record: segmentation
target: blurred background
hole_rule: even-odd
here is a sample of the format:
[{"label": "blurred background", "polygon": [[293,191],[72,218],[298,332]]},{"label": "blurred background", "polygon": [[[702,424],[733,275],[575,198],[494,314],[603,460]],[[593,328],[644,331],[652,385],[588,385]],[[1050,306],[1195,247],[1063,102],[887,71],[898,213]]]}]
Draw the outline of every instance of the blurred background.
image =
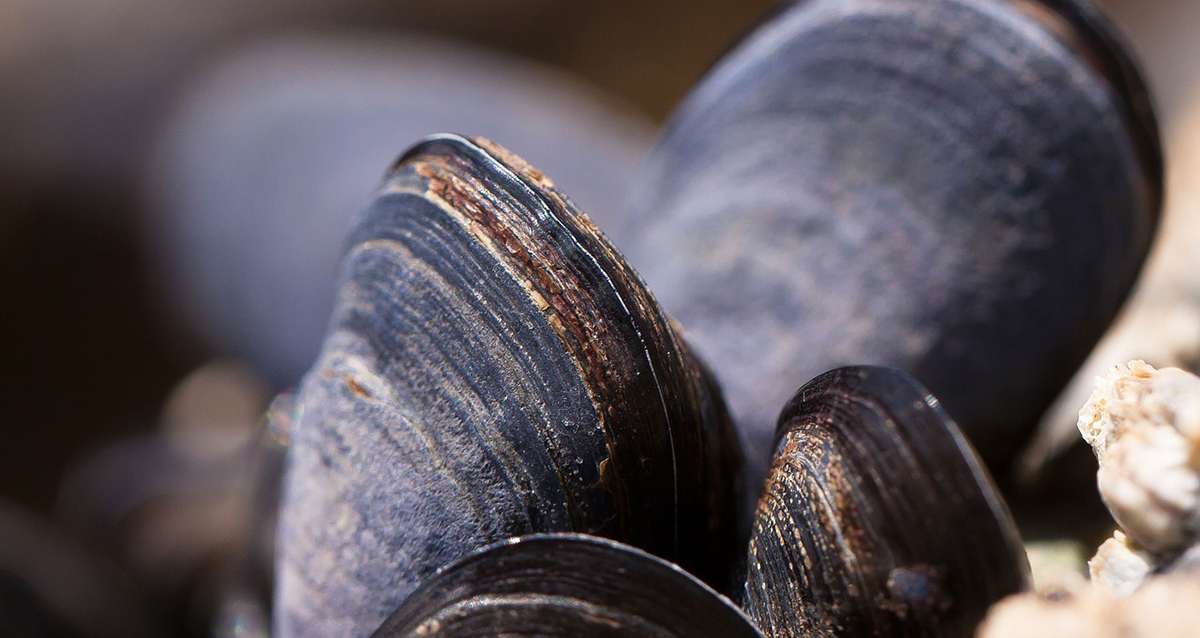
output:
[{"label": "blurred background", "polygon": [[[772,7],[769,1],[557,2],[553,0],[451,0],[434,3],[361,0],[186,3],[169,0],[5,0],[0,37],[0,70],[7,98],[0,104],[0,272],[7,295],[0,320],[10,343],[5,354],[1,404],[12,440],[0,450],[0,484],[8,497],[42,512],[51,507],[63,469],[99,443],[153,427],[169,390],[192,368],[230,348],[172,305],[181,295],[162,268],[174,251],[189,250],[157,234],[171,228],[154,180],[187,180],[185,162],[196,162],[194,179],[218,182],[221,163],[234,171],[270,173],[262,165],[278,159],[300,169],[321,159],[289,156],[278,151],[336,152],[355,162],[353,142],[332,150],[299,141],[297,149],[279,148],[317,127],[336,127],[337,110],[362,108],[357,90],[376,103],[434,89],[433,81],[453,86],[456,73],[503,85],[506,78],[474,64],[508,65],[514,77],[506,99],[538,91],[586,105],[591,94],[609,103],[591,119],[616,118],[612,129],[635,153],[652,141],[653,128],[721,52]],[[370,147],[374,136],[386,136],[382,158],[375,147],[351,193],[364,203],[390,160],[428,130],[411,125],[405,138],[388,133],[406,122],[385,119],[374,130],[345,132]],[[260,135],[279,145],[239,157],[212,140],[214,135],[239,140],[243,151]],[[465,111],[464,124],[487,118],[492,103],[439,101]],[[247,196],[268,199],[283,188],[246,177]],[[204,149],[162,149],[170,137],[190,135]],[[460,131],[492,136],[522,153],[533,154],[494,131]],[[299,173],[293,186],[299,190],[322,175]],[[192,206],[207,194],[169,194]],[[214,295],[207,303],[232,307],[238,300]],[[204,185],[175,182],[164,187],[203,190]],[[338,212],[348,224],[358,200]],[[357,70],[354,58],[371,58],[365,73]],[[237,203],[239,193],[207,193]],[[394,80],[414,75],[412,90]],[[279,123],[271,109],[297,121]],[[310,73],[321,86],[306,87]],[[331,90],[340,79],[350,87]]]},{"label": "blurred background", "polygon": [[[5,566],[45,555],[65,556],[52,571],[136,592],[111,605],[144,605],[152,619],[113,635],[204,634],[213,617],[236,607],[197,583],[237,581],[252,591],[264,576],[230,573],[229,551],[256,552],[237,539],[269,529],[271,522],[254,520],[254,498],[229,478],[247,441],[257,436],[271,398],[294,383],[316,351],[334,282],[340,239],[391,160],[421,135],[446,130],[490,137],[521,154],[556,180],[621,245],[616,215],[622,190],[671,109],[720,54],[775,7],[770,0],[440,0],[265,0],[258,2],[154,0],[0,0],[0,75],[5,97],[0,103],[0,328],[6,343],[0,361],[0,399],[7,438],[0,448],[0,531],[0,590],[25,586],[4,581]],[[1194,37],[1200,6],[1195,0],[1107,0],[1102,3],[1140,53],[1156,97],[1168,155],[1168,212],[1150,269],[1169,270],[1167,253],[1187,253],[1200,238],[1200,187],[1180,177],[1200,168],[1200,41]],[[1200,351],[1200,324],[1187,324],[1165,346],[1178,364]],[[1200,296],[1195,276],[1175,271],[1173,293]],[[54,623],[31,612],[27,618],[0,620],[7,627]],[[274,459],[254,457],[251,471],[267,472]],[[71,614],[105,613],[95,601]]]}]

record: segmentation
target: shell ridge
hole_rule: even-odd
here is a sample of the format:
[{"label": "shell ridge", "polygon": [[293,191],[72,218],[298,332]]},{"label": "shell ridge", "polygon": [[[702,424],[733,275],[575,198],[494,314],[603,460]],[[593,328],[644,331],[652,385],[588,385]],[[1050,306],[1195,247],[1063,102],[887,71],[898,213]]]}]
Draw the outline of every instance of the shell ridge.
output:
[{"label": "shell ridge", "polygon": [[524,188],[531,200],[537,203],[537,210],[551,220],[559,227],[570,240],[578,253],[586,258],[591,265],[607,284],[609,290],[618,302],[629,324],[633,329],[639,342],[643,358],[652,376],[660,407],[666,423],[666,431],[671,452],[674,508],[674,544],[677,550],[679,546],[679,512],[678,463],[674,438],[674,430],[676,426],[672,421],[671,412],[667,405],[658,371],[643,333],[619,288],[615,283],[608,271],[576,235],[573,228],[556,214],[555,207],[541,192],[539,188],[529,182],[521,175],[507,166],[503,161],[477,146],[491,163],[497,164],[504,174]]}]

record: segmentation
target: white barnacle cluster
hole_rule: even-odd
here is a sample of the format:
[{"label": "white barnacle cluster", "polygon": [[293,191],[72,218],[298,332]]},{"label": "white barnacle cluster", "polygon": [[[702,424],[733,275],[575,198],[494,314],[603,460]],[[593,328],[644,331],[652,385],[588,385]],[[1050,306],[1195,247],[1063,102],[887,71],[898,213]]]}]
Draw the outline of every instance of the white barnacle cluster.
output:
[{"label": "white barnacle cluster", "polygon": [[1080,412],[1078,426],[1081,434],[1092,447],[1099,462],[1098,485],[1102,497],[1123,533],[1106,542],[1093,561],[1092,574],[1103,579],[1109,566],[1128,572],[1130,560],[1161,561],[1179,553],[1195,542],[1200,525],[1200,377],[1176,368],[1156,369],[1140,360],[1113,368],[1097,382],[1096,390]]},{"label": "white barnacle cluster", "polygon": [[1200,611],[1194,605],[1200,590],[1200,478],[1200,377],[1176,368],[1157,369],[1139,360],[1116,366],[1096,380],[1096,388],[1079,413],[1078,428],[1085,441],[1092,447],[1098,462],[1097,484],[1102,498],[1119,527],[1088,562],[1091,584],[1071,591],[1047,591],[1010,597],[993,607],[979,633],[979,637],[1085,635],[1107,637],[1193,636],[1200,625]]}]

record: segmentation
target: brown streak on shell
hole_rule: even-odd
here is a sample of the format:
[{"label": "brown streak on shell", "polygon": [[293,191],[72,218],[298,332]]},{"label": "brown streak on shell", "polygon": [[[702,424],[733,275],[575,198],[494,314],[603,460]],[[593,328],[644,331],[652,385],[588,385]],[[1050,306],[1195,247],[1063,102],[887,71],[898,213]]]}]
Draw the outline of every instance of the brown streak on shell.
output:
[{"label": "brown streak on shell", "polygon": [[[465,215],[469,231],[490,246],[498,258],[510,264],[537,306],[543,310],[564,346],[575,355],[573,359],[594,403],[611,455],[614,443],[605,424],[610,412],[603,399],[608,396],[609,376],[613,368],[603,347],[608,338],[607,323],[595,314],[596,305],[591,302],[590,295],[568,271],[548,267],[555,259],[537,235],[518,235],[521,226],[503,218],[518,214],[496,199],[480,201],[485,188],[476,180],[460,177],[471,174],[455,164],[461,160],[438,156],[411,161],[414,171],[426,180],[430,198],[441,202],[443,209],[454,216]],[[614,482],[605,482],[615,498],[622,498],[622,489]]]}]

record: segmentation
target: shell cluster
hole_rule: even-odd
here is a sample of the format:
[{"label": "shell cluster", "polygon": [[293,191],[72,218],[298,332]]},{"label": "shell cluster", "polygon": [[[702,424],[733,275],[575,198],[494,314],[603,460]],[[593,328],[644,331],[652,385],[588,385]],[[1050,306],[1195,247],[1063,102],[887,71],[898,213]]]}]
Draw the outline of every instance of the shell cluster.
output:
[{"label": "shell cluster", "polygon": [[630,262],[545,174],[490,140],[446,134],[426,138],[398,159],[349,236],[330,323],[320,354],[290,402],[287,461],[278,523],[274,625],[278,636],[583,635],[622,636],[972,636],[992,603],[1029,587],[1029,566],[1015,525],[981,458],[1003,469],[1037,417],[1116,312],[1136,274],[1155,228],[1162,170],[1156,128],[1135,68],[1102,19],[1082,3],[973,0],[815,0],[787,6],[723,59],[680,108],[641,174],[624,217],[608,228]]}]

